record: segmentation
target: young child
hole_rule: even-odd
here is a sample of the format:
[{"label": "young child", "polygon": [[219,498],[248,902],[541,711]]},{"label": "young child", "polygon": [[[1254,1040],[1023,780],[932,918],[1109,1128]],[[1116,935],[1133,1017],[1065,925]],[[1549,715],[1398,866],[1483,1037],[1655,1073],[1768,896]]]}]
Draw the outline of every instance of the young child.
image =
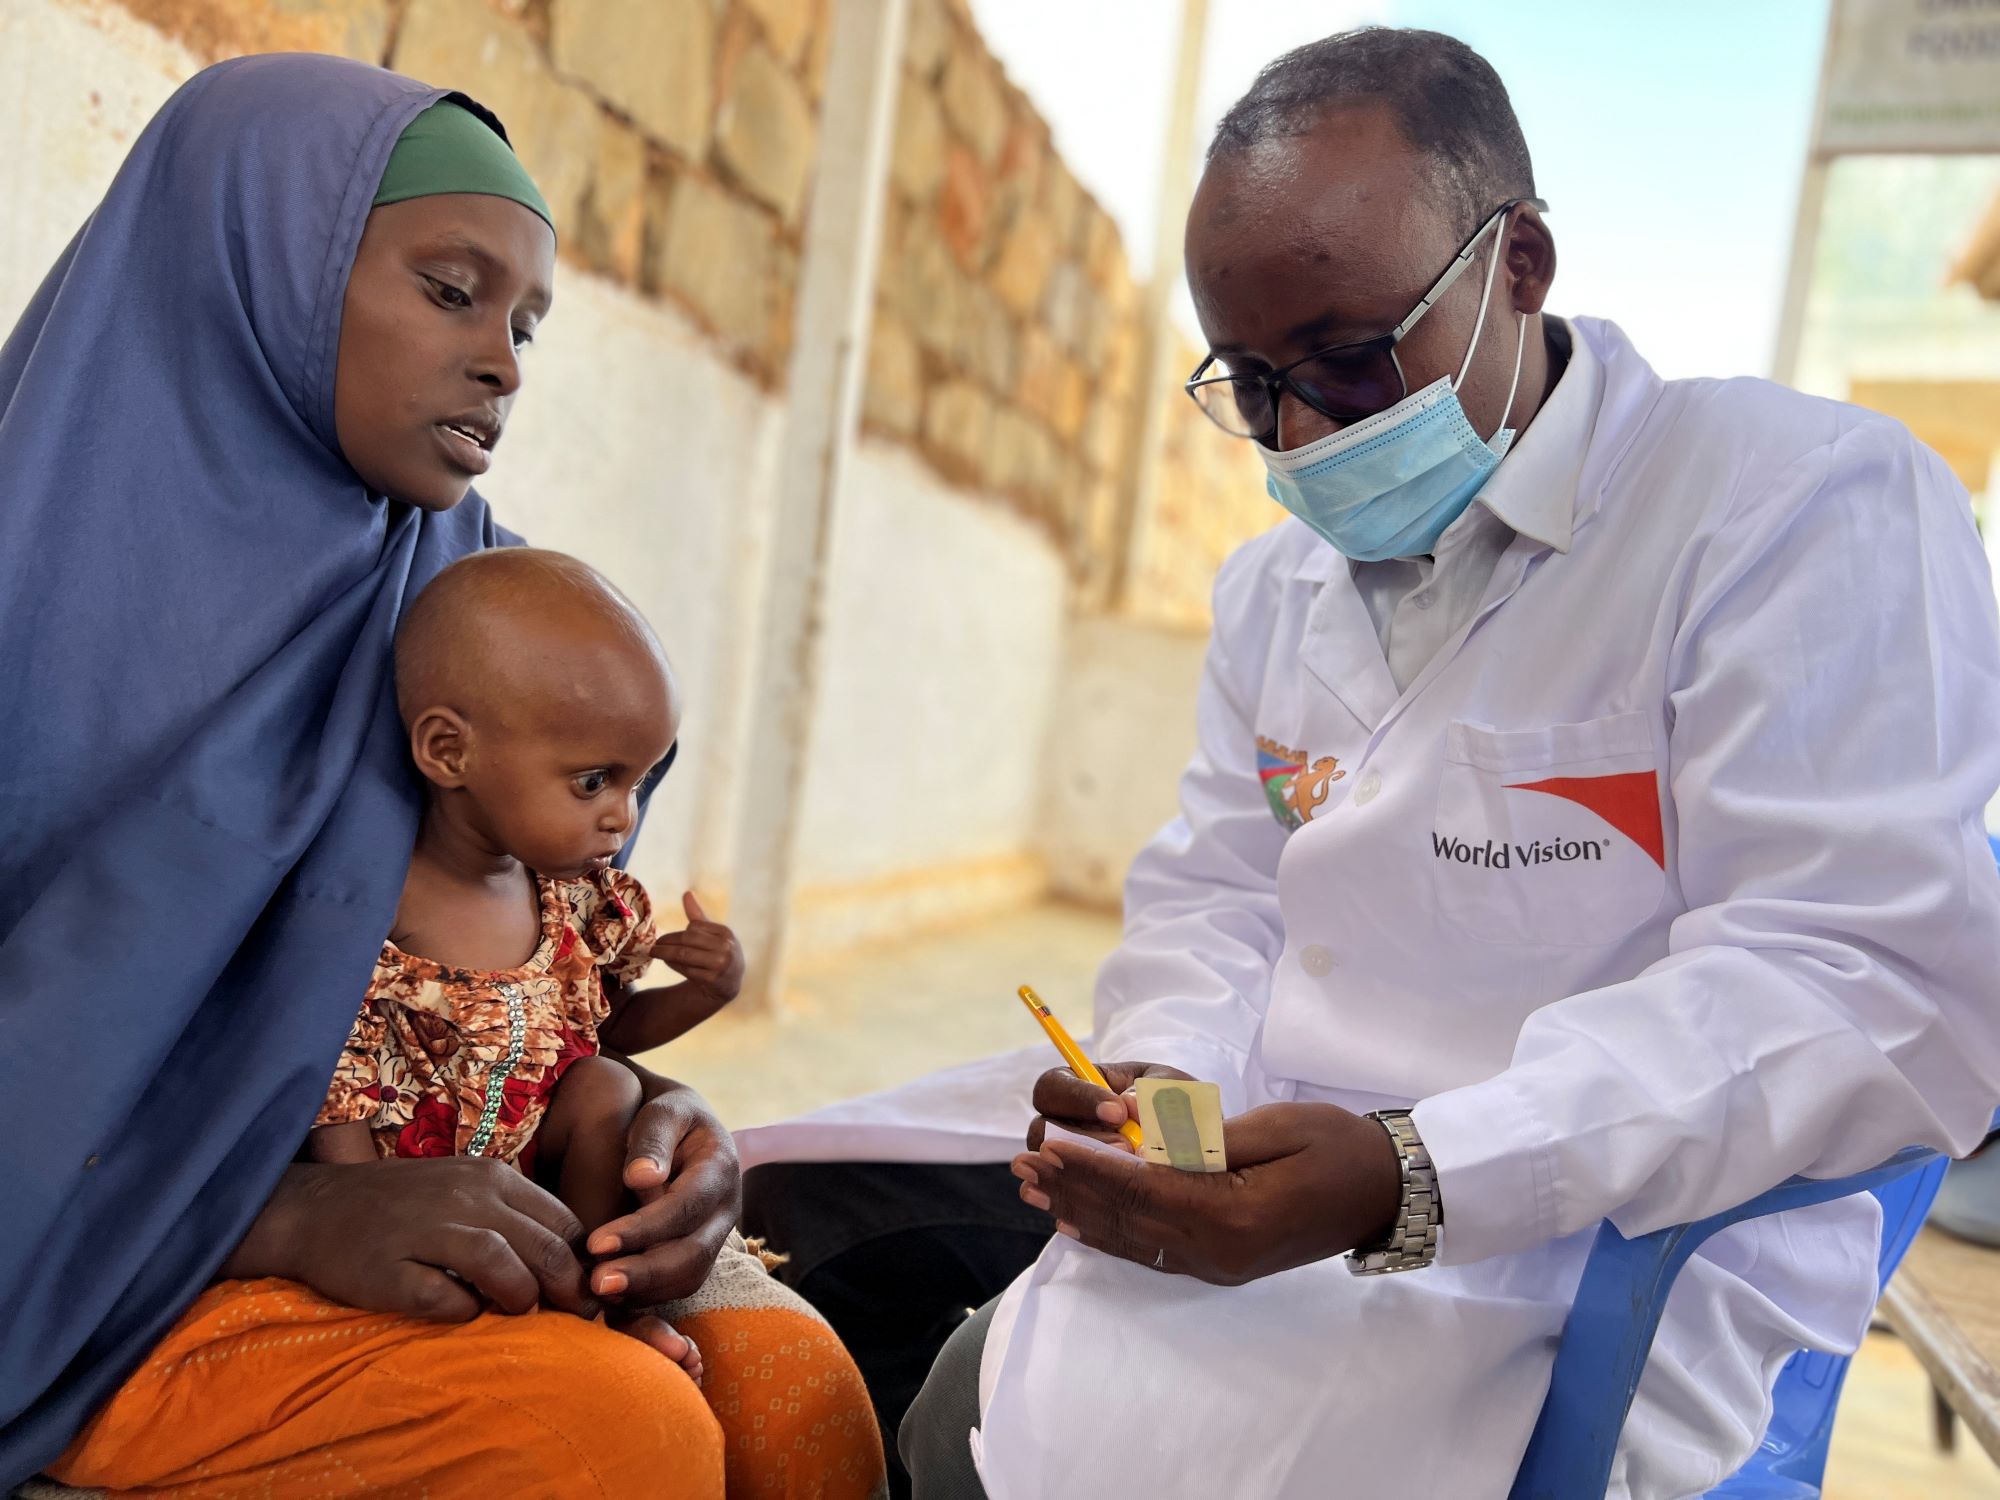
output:
[{"label": "young child", "polygon": [[[671,760],[681,714],[672,669],[644,617],[596,572],[564,554],[512,547],[477,553],[442,571],[411,607],[395,640],[396,693],[416,766],[427,782],[427,804],[398,910],[309,1145],[317,1161],[354,1162],[392,1156],[482,1155],[513,1163],[559,1194],[589,1232],[632,1207],[623,1179],[627,1130],[642,1101],[638,1078],[601,1048],[630,1055],[671,1041],[730,1003],[741,987],[744,955],[728,927],[707,919],[692,892],[682,897],[688,928],[661,936],[640,883],[610,864],[634,833],[641,795]],[[634,989],[656,958],[685,977],[663,988]],[[680,1364],[699,1381],[701,1354],[685,1338]]]}]

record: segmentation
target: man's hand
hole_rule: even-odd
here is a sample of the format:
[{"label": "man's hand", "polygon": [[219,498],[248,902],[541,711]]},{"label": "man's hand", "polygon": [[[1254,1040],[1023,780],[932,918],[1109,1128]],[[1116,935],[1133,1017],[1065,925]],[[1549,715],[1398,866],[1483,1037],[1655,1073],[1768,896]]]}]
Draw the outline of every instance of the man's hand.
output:
[{"label": "man's hand", "polygon": [[1097,1063],[1110,1088],[1100,1088],[1080,1078],[1067,1067],[1050,1070],[1038,1078],[1032,1098],[1038,1116],[1031,1122],[1026,1141],[1030,1152],[1042,1147],[1047,1124],[1053,1122],[1072,1132],[1089,1135],[1127,1150],[1131,1149],[1118,1129],[1127,1119],[1137,1119],[1136,1100],[1129,1095],[1139,1077],[1159,1077],[1191,1081],[1191,1075],[1163,1065],[1140,1062]]},{"label": "man's hand", "polygon": [[1240,1284],[1370,1244],[1388,1233],[1401,1200],[1401,1166],[1387,1132],[1377,1123],[1326,1103],[1282,1103],[1263,1106],[1224,1123],[1229,1172],[1192,1174],[1056,1139],[1014,1159],[1024,1202],[1055,1215],[1059,1230],[1096,1249],[1157,1269],[1224,1285]]},{"label": "man's hand", "polygon": [[728,925],[708,919],[693,891],[684,892],[683,905],[690,926],[682,931],[664,936],[655,943],[653,954],[704,992],[717,1009],[735,999],[740,992],[744,976],[744,953],[735,935]]},{"label": "man's hand", "polygon": [[588,1238],[589,1253],[605,1258],[590,1272],[590,1287],[597,1295],[644,1308],[692,1294],[704,1281],[737,1218],[740,1206],[740,1169],[733,1140],[697,1093],[627,1061],[649,1096],[631,1125],[624,1181],[640,1200],[640,1208],[600,1227]]},{"label": "man's hand", "polygon": [[245,1239],[225,1264],[222,1274],[232,1277],[282,1276],[303,1282],[331,1300],[359,1308],[451,1322],[468,1320],[488,1307],[519,1314],[543,1304],[589,1317],[597,1313],[575,1248],[582,1228],[564,1204],[509,1165],[481,1157],[293,1165]]}]

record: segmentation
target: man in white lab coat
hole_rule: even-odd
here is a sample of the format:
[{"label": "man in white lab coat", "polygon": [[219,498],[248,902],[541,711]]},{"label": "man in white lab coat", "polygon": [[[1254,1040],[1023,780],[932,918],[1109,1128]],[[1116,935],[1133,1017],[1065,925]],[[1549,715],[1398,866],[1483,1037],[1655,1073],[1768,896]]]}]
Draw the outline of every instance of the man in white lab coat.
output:
[{"label": "man in white lab coat", "polygon": [[[1545,1388],[1552,1347],[1597,1223],[1635,1234],[1732,1207],[1794,1174],[1843,1175],[1917,1141],[1960,1153],[1978,1143],[2000,1094],[2000,887],[1980,819],[2000,777],[2000,655],[1990,583],[1965,495],[1939,460],[1888,419],[1751,380],[1662,382],[1612,324],[1543,316],[1557,261],[1517,122],[1497,76],[1462,44],[1427,32],[1359,31],[1276,61],[1219,127],[1187,226],[1187,273],[1211,352],[1191,388],[1217,422],[1263,449],[1274,497],[1297,517],[1243,549],[1223,568],[1182,811],[1133,865],[1124,942],[1101,976],[1095,1051],[1114,1087],[1173,1070],[1223,1085],[1231,1172],[1189,1175],[1054,1135],[1014,1161],[1022,1198],[1063,1231],[996,1307],[955,1334],[903,1431],[918,1495],[1274,1496],[1504,1497]],[[1740,1465],[1761,1436],[1776,1371],[1797,1348],[1854,1349],[1873,1305],[1879,1212],[1866,1196],[1726,1230],[1680,1276],[1627,1428],[1612,1493],[1656,1500],[1702,1493]],[[1126,1102],[1060,1071],[1034,1084],[1042,1117],[1110,1140]]]}]

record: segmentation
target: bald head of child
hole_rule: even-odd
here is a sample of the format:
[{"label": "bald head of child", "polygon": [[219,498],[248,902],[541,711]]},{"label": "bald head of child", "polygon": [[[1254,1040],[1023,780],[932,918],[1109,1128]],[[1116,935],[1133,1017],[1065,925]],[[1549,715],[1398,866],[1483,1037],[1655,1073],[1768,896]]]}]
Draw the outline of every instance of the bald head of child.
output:
[{"label": "bald head of child", "polygon": [[679,697],[671,665],[644,616],[596,571],[563,553],[503,547],[471,555],[441,572],[410,607],[397,635],[395,661],[397,695],[415,763],[429,785],[432,806],[425,833],[464,841],[472,852],[509,856],[546,877],[571,878],[608,863],[632,835],[641,790],[670,752],[679,730]]}]

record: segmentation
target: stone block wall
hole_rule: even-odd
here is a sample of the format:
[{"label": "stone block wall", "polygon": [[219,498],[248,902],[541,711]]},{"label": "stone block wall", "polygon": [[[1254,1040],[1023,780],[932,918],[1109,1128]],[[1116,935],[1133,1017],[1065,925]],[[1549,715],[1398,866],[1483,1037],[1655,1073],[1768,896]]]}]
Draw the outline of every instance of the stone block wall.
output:
[{"label": "stone block wall", "polygon": [[1138,300],[1115,224],[1081,187],[1052,145],[1048,126],[984,47],[961,0],[912,0],[864,418],[871,430],[913,442],[945,476],[1009,500],[1056,539],[1086,597],[1100,594],[1109,573],[1122,474],[1130,440]]},{"label": "stone block wall", "polygon": [[[205,58],[281,48],[343,53],[472,94],[499,114],[557,214],[564,260],[688,313],[726,359],[769,390],[782,385],[791,338],[802,225],[813,172],[831,0],[122,0],[125,8]],[[1054,150],[1048,126],[982,43],[965,0],[912,0],[863,418],[870,433],[912,447],[947,482],[1004,501],[1048,535],[1064,557],[1078,605],[1102,608],[1125,540],[1121,493],[1131,471],[1139,300],[1118,229]],[[1272,518],[1254,456],[1178,401],[1168,424],[1166,477],[1127,606],[1142,617],[1202,622],[1215,562]]]},{"label": "stone block wall", "polygon": [[[1176,392],[1169,402],[1154,513],[1137,549],[1128,612],[1140,618],[1175,625],[1206,624],[1214,573],[1238,545],[1284,518],[1265,490],[1266,473],[1250,442],[1223,434],[1184,393]],[[1172,369],[1183,377],[1199,363],[1202,353],[1182,338],[1177,341]]]}]

